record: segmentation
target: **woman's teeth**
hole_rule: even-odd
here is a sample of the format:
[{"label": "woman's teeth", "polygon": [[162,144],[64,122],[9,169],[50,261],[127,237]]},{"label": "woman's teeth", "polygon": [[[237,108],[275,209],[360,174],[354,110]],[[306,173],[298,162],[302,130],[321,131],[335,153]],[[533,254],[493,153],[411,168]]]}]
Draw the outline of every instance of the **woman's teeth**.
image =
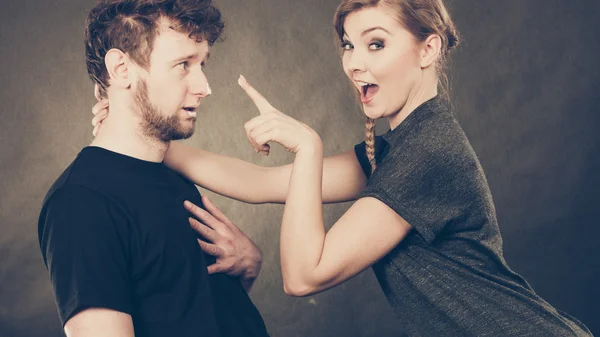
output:
[{"label": "woman's teeth", "polygon": [[362,87],[361,100],[364,103],[370,103],[373,98],[377,93],[379,89],[379,86],[374,84],[367,84]]}]

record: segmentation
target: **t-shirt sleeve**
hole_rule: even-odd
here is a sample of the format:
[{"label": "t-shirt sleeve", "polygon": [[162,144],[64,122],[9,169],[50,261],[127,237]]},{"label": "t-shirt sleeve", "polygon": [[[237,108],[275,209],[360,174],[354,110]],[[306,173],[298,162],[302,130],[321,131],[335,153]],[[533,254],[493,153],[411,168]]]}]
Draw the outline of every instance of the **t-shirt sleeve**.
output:
[{"label": "t-shirt sleeve", "polygon": [[[366,152],[366,142],[364,141],[354,146],[355,154],[364,173],[367,178],[370,178],[371,174],[371,165],[369,162]],[[375,159],[377,163],[379,159],[383,154],[386,149],[387,144],[386,143],[382,136],[375,136]]]},{"label": "t-shirt sleeve", "polygon": [[[372,197],[384,203],[408,222],[427,243],[433,242],[439,234],[447,229],[449,224],[459,224],[452,229],[457,229],[464,217],[467,216],[475,200],[473,192],[476,192],[482,182],[477,180],[476,163],[461,142],[448,143],[416,142],[404,142],[401,146],[390,149],[383,159],[377,163],[377,168],[369,179],[365,188],[357,198]],[[357,150],[359,161],[364,161],[366,157],[361,159]]]},{"label": "t-shirt sleeve", "polygon": [[128,242],[127,225],[124,215],[115,205],[100,194],[84,187],[67,186],[57,189],[46,203],[40,218],[42,229],[40,244],[45,263],[48,269],[61,321],[63,325],[75,314],[87,308],[96,307],[106,308],[130,314],[132,309],[130,288]]}]

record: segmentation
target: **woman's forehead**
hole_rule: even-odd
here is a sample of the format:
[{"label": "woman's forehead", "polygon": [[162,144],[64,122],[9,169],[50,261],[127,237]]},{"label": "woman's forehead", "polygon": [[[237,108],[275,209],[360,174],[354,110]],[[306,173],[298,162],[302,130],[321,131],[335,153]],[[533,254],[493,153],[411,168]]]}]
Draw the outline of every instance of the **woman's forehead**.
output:
[{"label": "woman's forehead", "polygon": [[346,18],[344,22],[344,33],[351,36],[357,34],[359,35],[365,31],[374,27],[380,27],[390,32],[399,28],[401,28],[401,26],[397,20],[397,14],[387,6],[378,5],[361,9],[350,13]]}]

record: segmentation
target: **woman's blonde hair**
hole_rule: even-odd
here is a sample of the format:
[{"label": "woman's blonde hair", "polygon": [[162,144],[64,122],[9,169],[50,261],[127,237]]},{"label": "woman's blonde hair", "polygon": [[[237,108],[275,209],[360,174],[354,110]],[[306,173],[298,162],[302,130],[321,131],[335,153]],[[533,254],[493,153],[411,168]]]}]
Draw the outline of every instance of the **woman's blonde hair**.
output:
[{"label": "woman's blonde hair", "polygon": [[[446,8],[441,0],[343,0],[336,10],[334,17],[334,25],[339,41],[343,41],[345,20],[349,14],[362,9],[382,5],[394,10],[398,15],[397,19],[414,37],[418,42],[424,42],[431,34],[437,34],[442,40],[442,52],[436,65],[436,69],[440,78],[441,96],[449,100],[448,78],[445,71],[446,60],[449,53],[459,42],[458,32],[448,13]],[[366,153],[370,163],[372,172],[376,169],[375,156],[375,121],[367,116],[365,136]]]}]

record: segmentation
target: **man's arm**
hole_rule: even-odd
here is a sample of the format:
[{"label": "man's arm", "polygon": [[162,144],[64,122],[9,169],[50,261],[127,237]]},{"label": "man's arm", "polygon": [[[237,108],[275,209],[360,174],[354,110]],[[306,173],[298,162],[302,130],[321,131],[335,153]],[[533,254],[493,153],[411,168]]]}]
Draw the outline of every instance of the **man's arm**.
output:
[{"label": "man's arm", "polygon": [[116,337],[134,337],[134,331],[132,319],[130,315],[125,313],[103,308],[91,308],[79,312],[65,323],[64,330],[67,337],[103,337],[107,336]]},{"label": "man's arm", "polygon": [[123,213],[99,193],[85,187],[77,186],[64,186],[55,191],[46,203],[40,217],[40,245],[49,273],[60,319],[66,329],[78,336],[112,335],[103,331],[128,331],[126,321],[132,309],[128,260],[129,240],[123,239],[129,237],[129,229]]}]

